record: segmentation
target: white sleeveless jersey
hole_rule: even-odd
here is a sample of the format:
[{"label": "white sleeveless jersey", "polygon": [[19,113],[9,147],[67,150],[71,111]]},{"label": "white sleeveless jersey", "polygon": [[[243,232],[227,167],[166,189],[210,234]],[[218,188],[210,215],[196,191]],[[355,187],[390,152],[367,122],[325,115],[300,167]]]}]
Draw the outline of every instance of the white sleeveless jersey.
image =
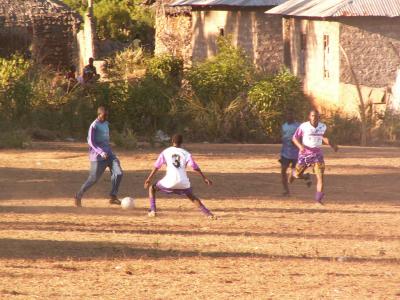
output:
[{"label": "white sleeveless jersey", "polygon": [[165,188],[174,189],[185,189],[190,188],[191,184],[187,175],[186,169],[187,165],[188,165],[194,169],[198,169],[197,165],[194,161],[190,153],[182,148],[173,147],[169,147],[162,152],[158,158],[155,164],[155,168],[161,168],[164,163],[166,166],[166,176],[158,182]]},{"label": "white sleeveless jersey", "polygon": [[321,123],[318,123],[317,127],[312,126],[310,122],[306,122],[301,124],[299,128],[297,130],[294,136],[296,138],[302,138],[302,144],[307,147],[310,148],[319,148],[322,146],[323,142],[323,137],[327,128],[325,124]]}]

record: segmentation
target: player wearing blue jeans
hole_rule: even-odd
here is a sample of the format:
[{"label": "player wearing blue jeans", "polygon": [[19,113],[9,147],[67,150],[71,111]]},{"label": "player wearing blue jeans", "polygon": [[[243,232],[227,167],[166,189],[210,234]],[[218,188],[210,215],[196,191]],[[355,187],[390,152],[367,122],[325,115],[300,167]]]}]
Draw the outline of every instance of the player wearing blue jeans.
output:
[{"label": "player wearing blue jeans", "polygon": [[89,154],[90,164],[89,177],[75,196],[75,206],[80,207],[83,194],[99,180],[106,168],[109,168],[111,172],[112,189],[110,193],[110,204],[121,204],[117,197],[119,186],[121,182],[123,173],[118,159],[112,151],[110,145],[109,130],[109,126],[107,121],[108,115],[107,109],[103,107],[98,107],[98,117],[90,126],[88,134]]}]

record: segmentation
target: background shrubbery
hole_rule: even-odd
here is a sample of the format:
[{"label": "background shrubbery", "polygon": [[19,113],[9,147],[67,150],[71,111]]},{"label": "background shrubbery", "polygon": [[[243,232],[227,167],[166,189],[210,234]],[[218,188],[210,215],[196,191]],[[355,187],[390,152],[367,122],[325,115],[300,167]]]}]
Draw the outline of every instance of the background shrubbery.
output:
[{"label": "background shrubbery", "polygon": [[183,107],[192,120],[190,131],[192,137],[196,139],[215,141],[229,141],[233,139],[243,140],[249,137],[245,132],[240,132],[240,124],[245,125],[247,118],[251,115],[250,111],[246,109],[246,94],[252,83],[254,71],[253,66],[242,50],[233,47],[228,39],[220,39],[218,42],[218,54],[214,57],[204,62],[196,64],[187,72],[188,92],[183,98],[185,104]]},{"label": "background shrubbery", "polygon": [[270,140],[275,141],[279,140],[281,132],[280,127],[286,111],[292,110],[297,120],[304,120],[306,117],[310,107],[306,98],[302,91],[302,86],[300,80],[285,69],[283,69],[278,74],[270,76],[260,81],[253,86],[249,92],[248,96],[250,105],[253,109],[255,113],[259,118],[261,124],[268,136]]},{"label": "background shrubbery", "polygon": [[[31,138],[49,140],[68,138],[85,139],[88,127],[95,117],[96,108],[101,104],[110,108],[110,121],[115,145],[130,149],[136,147],[138,140],[154,143],[156,133],[159,129],[170,135],[176,132],[184,133],[187,140],[196,141],[225,142],[278,142],[280,138],[280,129],[286,110],[295,111],[298,120],[304,120],[310,107],[309,103],[302,91],[302,85],[300,80],[284,69],[276,74],[257,74],[254,67],[242,50],[233,47],[227,38],[218,41],[219,51],[215,57],[184,70],[182,60],[169,55],[152,57],[139,49],[126,49],[109,60],[108,81],[77,87],[67,93],[67,83],[62,75],[26,60],[21,56],[15,55],[7,59],[0,59],[0,112],[2,117],[0,121],[0,147],[27,147]],[[331,137],[339,144],[358,144],[360,139],[360,122],[358,118],[345,118],[339,112],[324,115],[324,120],[328,125]],[[399,115],[390,111],[379,115],[378,125],[370,129],[378,141],[396,142],[400,136]],[[371,124],[377,122],[371,118]]]},{"label": "background shrubbery", "polygon": [[[94,15],[96,19],[97,33],[100,40],[104,40],[109,39],[124,42],[132,41],[136,35],[139,35],[143,45],[147,45],[151,48],[153,43],[154,29],[154,12],[149,6],[143,5],[143,0],[95,0],[94,11]],[[78,11],[83,15],[87,8],[86,0],[83,4],[81,0],[62,0],[72,8]]]}]

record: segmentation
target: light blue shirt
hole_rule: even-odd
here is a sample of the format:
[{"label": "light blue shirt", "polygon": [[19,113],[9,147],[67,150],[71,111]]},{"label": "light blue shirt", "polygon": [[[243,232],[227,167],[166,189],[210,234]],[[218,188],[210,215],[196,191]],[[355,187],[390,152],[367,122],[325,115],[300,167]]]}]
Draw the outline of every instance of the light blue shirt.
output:
[{"label": "light blue shirt", "polygon": [[290,124],[286,122],[282,126],[282,143],[281,156],[288,159],[297,159],[298,157],[299,151],[297,147],[293,144],[292,139],[297,129],[300,125],[300,123],[296,122],[294,122]]}]

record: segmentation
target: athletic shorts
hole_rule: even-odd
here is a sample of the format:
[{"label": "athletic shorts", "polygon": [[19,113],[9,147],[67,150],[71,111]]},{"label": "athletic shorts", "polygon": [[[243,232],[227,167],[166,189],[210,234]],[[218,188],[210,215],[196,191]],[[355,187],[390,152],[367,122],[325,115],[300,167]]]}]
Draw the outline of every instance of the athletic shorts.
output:
[{"label": "athletic shorts", "polygon": [[281,159],[280,157],[279,161],[281,164],[282,168],[287,168],[292,167],[290,168],[295,168],[297,164],[297,159],[289,159],[285,157],[281,156]]},{"label": "athletic shorts", "polygon": [[183,196],[188,196],[188,197],[193,195],[192,188],[182,189],[175,189],[167,188],[161,185],[160,182],[158,182],[154,185],[153,186],[156,191],[160,191],[167,194],[175,194]]},{"label": "athletic shorts", "polygon": [[303,175],[303,174],[308,167],[312,168],[314,173],[318,175],[323,175],[325,170],[325,163],[323,162],[316,162],[308,165],[305,165],[297,164],[296,169],[296,177]]}]

